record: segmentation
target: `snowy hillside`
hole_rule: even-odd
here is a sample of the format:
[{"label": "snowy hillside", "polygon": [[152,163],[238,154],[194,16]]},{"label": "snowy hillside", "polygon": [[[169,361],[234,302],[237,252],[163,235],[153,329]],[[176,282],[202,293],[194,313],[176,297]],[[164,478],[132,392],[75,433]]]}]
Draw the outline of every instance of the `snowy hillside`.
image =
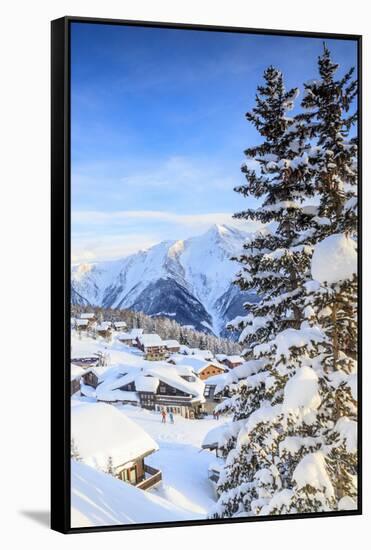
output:
[{"label": "snowy hillside", "polygon": [[[83,527],[117,525],[135,523],[179,521],[189,519],[199,519],[196,515],[154,494],[148,493],[121,481],[109,475],[92,468],[80,462],[72,461],[71,484],[72,491],[71,498],[71,511],[72,527]],[[130,501],[130,506],[126,505]]]},{"label": "snowy hillside", "polygon": [[205,234],[180,241],[165,241],[146,250],[116,261],[75,265],[72,269],[72,300],[73,304],[121,308],[128,308],[151,315],[163,315],[175,320],[183,325],[193,325],[197,330],[210,331],[218,335],[222,334],[227,321],[244,311],[242,305],[249,297],[231,284],[239,265],[230,258],[240,252],[248,234],[234,228],[223,225],[214,225]]}]

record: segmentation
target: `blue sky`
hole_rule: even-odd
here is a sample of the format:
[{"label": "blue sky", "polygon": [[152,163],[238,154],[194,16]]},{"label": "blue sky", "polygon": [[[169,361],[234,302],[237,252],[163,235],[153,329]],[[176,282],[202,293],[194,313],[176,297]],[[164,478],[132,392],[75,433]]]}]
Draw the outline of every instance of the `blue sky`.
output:
[{"label": "blue sky", "polygon": [[[230,223],[232,213],[244,209],[248,202],[232,190],[243,181],[240,167],[244,159],[242,151],[259,139],[254,129],[244,118],[244,113],[253,106],[256,88],[266,67],[272,64],[284,72],[287,87],[301,86],[303,82],[317,76],[316,61],[322,50],[322,39],[159,29],[77,23],[73,23],[71,32],[72,182],[72,261],[96,261],[118,258],[166,239],[178,239],[201,233],[214,223]],[[341,66],[341,72],[356,64],[356,42],[341,40],[327,40],[334,58]]]}]

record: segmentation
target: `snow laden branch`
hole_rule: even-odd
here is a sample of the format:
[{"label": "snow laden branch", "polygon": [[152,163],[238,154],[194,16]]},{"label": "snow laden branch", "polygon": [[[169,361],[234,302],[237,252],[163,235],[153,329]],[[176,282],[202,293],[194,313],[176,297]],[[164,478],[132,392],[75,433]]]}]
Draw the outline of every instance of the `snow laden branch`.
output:
[{"label": "snow laden branch", "polygon": [[244,291],[254,291],[260,299],[255,304],[246,304],[247,312],[230,323],[232,329],[239,332],[239,341],[244,347],[245,363],[226,376],[218,390],[228,397],[217,407],[220,412],[233,412],[233,429],[225,430],[223,441],[225,463],[217,487],[219,499],[210,517],[234,517],[354,509],[357,505],[357,150],[357,142],[352,131],[357,118],[354,102],[358,90],[353,69],[338,77],[339,67],[331,58],[329,49],[325,47],[318,61],[318,77],[306,83],[298,114],[290,115],[299,94],[298,88],[286,90],[282,73],[273,67],[268,67],[257,90],[255,104],[246,116],[260,136],[260,144],[246,148],[246,162],[242,167],[245,183],[234,188],[242,197],[258,199],[258,208],[248,208],[236,214],[236,218],[259,221],[264,227],[246,241],[243,252],[237,259],[241,267],[235,283]]}]

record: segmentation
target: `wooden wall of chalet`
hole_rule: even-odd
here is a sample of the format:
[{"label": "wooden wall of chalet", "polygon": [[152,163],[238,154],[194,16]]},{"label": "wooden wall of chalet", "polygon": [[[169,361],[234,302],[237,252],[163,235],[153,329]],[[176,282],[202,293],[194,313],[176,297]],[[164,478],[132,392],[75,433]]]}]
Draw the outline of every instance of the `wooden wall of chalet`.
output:
[{"label": "wooden wall of chalet", "polygon": [[96,374],[92,372],[89,372],[85,374],[82,377],[85,384],[94,387],[92,388],[96,388],[98,384],[98,378]]},{"label": "wooden wall of chalet", "polygon": [[199,373],[199,377],[201,380],[205,380],[211,376],[222,374],[224,370],[218,367],[213,365],[208,365],[210,366],[205,367],[205,369]]},{"label": "wooden wall of chalet", "polygon": [[80,390],[80,379],[79,377],[72,380],[71,381],[71,396],[76,393],[76,392]]},{"label": "wooden wall of chalet", "polygon": [[124,468],[119,471],[116,475],[116,477],[117,477],[123,481],[125,481],[125,472],[127,476],[127,479],[129,479],[129,473],[131,469],[135,466],[136,472],[136,484],[142,481],[145,476],[144,461],[143,457],[138,459],[132,462],[130,468]]}]

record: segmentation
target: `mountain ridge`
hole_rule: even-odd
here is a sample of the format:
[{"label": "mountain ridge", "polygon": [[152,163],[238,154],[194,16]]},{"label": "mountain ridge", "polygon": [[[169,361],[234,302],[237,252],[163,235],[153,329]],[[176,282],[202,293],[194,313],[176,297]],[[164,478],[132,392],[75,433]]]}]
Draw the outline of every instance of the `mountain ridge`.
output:
[{"label": "mountain ridge", "polygon": [[163,241],[147,249],[117,260],[87,264],[79,264],[72,266],[71,278],[72,282],[71,300],[74,305],[88,305],[142,311],[150,316],[162,314],[184,325],[193,325],[195,329],[223,336],[227,335],[225,324],[236,315],[243,313],[243,302],[248,301],[256,301],[254,295],[243,293],[232,283],[240,266],[230,258],[241,252],[243,244],[251,234],[226,225],[213,225],[205,233],[182,240],[171,240]]}]

